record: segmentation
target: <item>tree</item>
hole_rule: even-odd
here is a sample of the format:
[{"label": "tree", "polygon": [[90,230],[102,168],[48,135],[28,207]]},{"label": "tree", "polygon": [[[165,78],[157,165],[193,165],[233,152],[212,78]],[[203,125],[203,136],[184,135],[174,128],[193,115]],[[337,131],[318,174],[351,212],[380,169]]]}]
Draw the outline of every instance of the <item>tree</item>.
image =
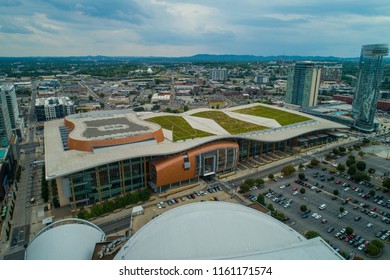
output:
[{"label": "tree", "polygon": [[366,249],[365,253],[366,252],[368,256],[379,256],[381,252],[381,249],[376,246],[372,244],[372,241],[371,243],[367,245]]},{"label": "tree", "polygon": [[360,161],[356,162],[356,168],[361,171],[364,171],[366,168],[366,163],[363,161]]},{"label": "tree", "polygon": [[319,161],[316,159],[312,159],[310,163],[312,166],[318,166],[319,165]]},{"label": "tree", "polygon": [[351,176],[354,176],[356,174],[357,170],[355,165],[351,165],[348,169],[347,173]]},{"label": "tree", "polygon": [[351,152],[353,151],[353,148],[352,147],[348,147],[348,151]]},{"label": "tree", "polygon": [[281,172],[282,172],[283,175],[288,176],[295,172],[296,170],[292,165],[288,165],[284,167]]},{"label": "tree", "polygon": [[339,190],[338,189],[334,189],[333,192],[334,195],[337,196],[339,195]]},{"label": "tree", "polygon": [[260,194],[257,196],[257,202],[261,204],[261,205],[265,205],[265,202],[264,195]]},{"label": "tree", "polygon": [[339,152],[341,153],[345,153],[346,152],[346,148],[342,146],[339,147]]},{"label": "tree", "polygon": [[349,167],[350,167],[355,164],[355,160],[348,159],[346,162],[346,166]]},{"label": "tree", "polygon": [[240,188],[239,193],[245,193],[249,191],[250,190],[250,186],[248,184],[244,183],[240,185]]},{"label": "tree", "polygon": [[385,178],[383,181],[382,186],[385,188],[390,189],[390,178]]},{"label": "tree", "polygon": [[371,196],[375,196],[375,190],[370,190],[369,193]]},{"label": "tree", "polygon": [[344,232],[348,235],[350,235],[354,232],[352,228],[348,226],[346,228],[346,232]]},{"label": "tree", "polygon": [[362,157],[366,154],[362,151],[359,151],[358,155],[360,158],[364,158]]},{"label": "tree", "polygon": [[340,172],[344,172],[346,168],[344,164],[340,163],[339,163],[337,167],[337,170]]},{"label": "tree", "polygon": [[349,154],[348,159],[351,160],[355,162],[356,159],[354,155],[350,155]]},{"label": "tree", "polygon": [[271,181],[272,180],[274,179],[274,175],[273,174],[269,174],[268,177]]},{"label": "tree", "polygon": [[267,208],[272,212],[275,211],[275,210],[272,204],[270,204],[272,203],[268,204]]},{"label": "tree", "polygon": [[328,161],[332,160],[332,155],[328,153],[328,154],[325,155],[325,160]]},{"label": "tree", "polygon": [[303,169],[304,167],[305,166],[301,163],[298,168],[299,169]]},{"label": "tree", "polygon": [[363,144],[369,144],[370,142],[371,141],[367,138],[364,138],[362,141]]},{"label": "tree", "polygon": [[255,180],[255,185],[260,186],[264,184],[264,180],[260,178],[259,178]]},{"label": "tree", "polygon": [[340,213],[344,212],[345,211],[344,207],[340,207],[339,209]]},{"label": "tree", "polygon": [[305,205],[301,205],[300,208],[301,212],[303,212],[307,211],[307,206]]},{"label": "tree", "polygon": [[308,231],[305,233],[305,237],[308,239],[311,239],[319,236],[321,235],[317,232],[313,231]]},{"label": "tree", "polygon": [[372,240],[371,243],[372,244],[380,249],[383,249],[384,247],[384,246],[383,242],[382,242],[378,240]]},{"label": "tree", "polygon": [[305,174],[304,173],[300,173],[299,172],[298,177],[300,180],[304,180],[305,178]]},{"label": "tree", "polygon": [[305,194],[305,189],[303,188],[301,188],[300,191],[301,194]]},{"label": "tree", "polygon": [[355,179],[369,181],[370,179],[369,175],[366,173],[361,171],[357,171],[353,176]]},{"label": "tree", "polygon": [[251,178],[249,178],[245,180],[244,183],[248,185],[250,186],[248,187],[253,187],[254,183],[255,185],[255,180]]},{"label": "tree", "polygon": [[334,155],[338,155],[339,154],[339,150],[335,148],[332,150],[332,152]]},{"label": "tree", "polygon": [[89,101],[93,101],[93,96],[91,95],[89,95],[88,99],[89,97]]},{"label": "tree", "polygon": [[184,111],[185,112],[189,110],[189,108],[186,104],[183,109]]},{"label": "tree", "polygon": [[373,168],[369,168],[368,171],[369,174],[373,174],[377,171]]}]

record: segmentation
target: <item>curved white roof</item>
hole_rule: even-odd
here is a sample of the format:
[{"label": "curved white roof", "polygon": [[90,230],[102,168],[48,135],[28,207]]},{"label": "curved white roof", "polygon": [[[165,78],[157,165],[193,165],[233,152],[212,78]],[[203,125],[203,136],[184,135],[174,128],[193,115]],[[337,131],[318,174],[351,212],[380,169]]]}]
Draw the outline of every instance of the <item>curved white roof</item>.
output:
[{"label": "curved white roof", "polygon": [[104,240],[105,236],[104,232],[94,224],[78,219],[69,219],[67,220],[62,220],[52,224],[45,228],[39,233],[35,237],[28,246],[25,253],[25,259],[30,260],[91,260],[96,243]]},{"label": "curved white roof", "polygon": [[308,240],[286,225],[265,214],[251,208],[236,204],[221,202],[200,202],[181,206],[168,211],[152,220],[132,236],[117,254],[115,259],[133,259],[137,260],[152,259],[290,259],[342,259],[337,253],[320,238]]}]

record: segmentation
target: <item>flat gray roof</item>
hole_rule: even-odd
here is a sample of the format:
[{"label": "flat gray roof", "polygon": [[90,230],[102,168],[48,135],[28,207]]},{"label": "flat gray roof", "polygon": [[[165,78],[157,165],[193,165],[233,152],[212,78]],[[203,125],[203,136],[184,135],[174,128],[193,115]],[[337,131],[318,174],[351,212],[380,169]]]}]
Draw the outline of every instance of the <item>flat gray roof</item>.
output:
[{"label": "flat gray roof", "polygon": [[333,260],[343,258],[320,238],[308,240],[291,228],[268,215],[248,207],[237,204],[222,202],[200,202],[185,205],[172,209],[153,219],[133,235],[115,256],[115,260],[156,260],[209,259],[277,259],[294,260],[298,259],[305,260]]},{"label": "flat gray roof", "polygon": [[143,126],[135,123],[124,117],[117,117],[119,118],[101,119],[86,121],[84,123],[86,126],[83,136],[87,138],[92,138],[104,136],[112,135],[120,133],[126,133],[140,131],[147,131],[151,130],[146,126]]}]

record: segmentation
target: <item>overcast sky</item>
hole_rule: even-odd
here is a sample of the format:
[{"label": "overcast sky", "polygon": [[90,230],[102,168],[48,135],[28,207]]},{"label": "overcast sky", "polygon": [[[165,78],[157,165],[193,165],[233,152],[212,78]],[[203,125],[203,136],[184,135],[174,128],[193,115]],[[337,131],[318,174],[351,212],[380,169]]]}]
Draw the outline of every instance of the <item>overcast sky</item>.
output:
[{"label": "overcast sky", "polygon": [[311,55],[349,57],[358,57],[362,44],[387,43],[390,39],[390,0],[216,0],[25,0],[0,0],[0,56],[65,56],[96,55],[123,56],[188,56],[202,53],[215,54],[284,55]]}]

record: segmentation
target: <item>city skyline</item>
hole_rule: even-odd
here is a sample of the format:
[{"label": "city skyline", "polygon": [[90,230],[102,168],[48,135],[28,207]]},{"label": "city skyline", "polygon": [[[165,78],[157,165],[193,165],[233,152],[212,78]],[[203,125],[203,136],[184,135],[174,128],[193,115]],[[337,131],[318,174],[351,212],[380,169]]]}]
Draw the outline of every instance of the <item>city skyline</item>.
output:
[{"label": "city skyline", "polygon": [[156,0],[134,1],[115,0],[111,1],[72,0],[68,1],[56,0],[43,1],[7,0],[0,3],[0,7],[3,12],[0,21],[0,56],[72,56],[95,55],[120,56],[189,56],[201,53],[216,54],[261,55],[281,55],[359,57],[360,45],[376,43],[388,43],[383,41],[390,33],[387,27],[390,22],[390,17],[386,12],[390,7],[388,1],[378,0],[369,2],[343,1],[313,1],[301,0],[287,1],[281,0],[263,3],[259,1],[245,0],[238,3],[233,1],[188,1],[184,3],[174,0],[160,1]]}]

